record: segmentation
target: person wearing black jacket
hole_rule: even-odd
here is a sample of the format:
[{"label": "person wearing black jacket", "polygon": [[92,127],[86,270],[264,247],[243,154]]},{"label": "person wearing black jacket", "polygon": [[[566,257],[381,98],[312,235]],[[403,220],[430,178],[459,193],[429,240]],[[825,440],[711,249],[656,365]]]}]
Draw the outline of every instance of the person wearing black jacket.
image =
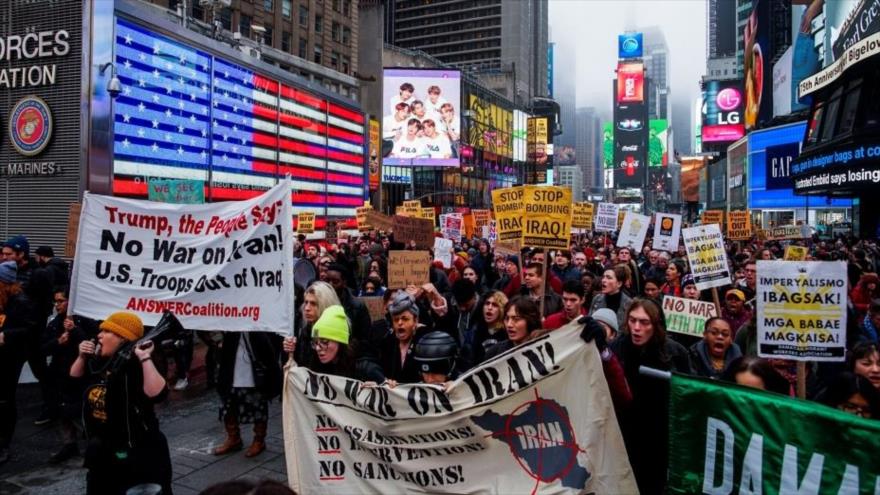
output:
[{"label": "person wearing black jacket", "polygon": [[97,344],[89,339],[79,344],[79,354],[70,369],[70,377],[84,379],[87,385],[83,398],[82,416],[88,440],[84,466],[88,469],[86,494],[91,495],[122,495],[135,485],[151,483],[160,485],[163,493],[172,493],[171,482],[172,473],[168,443],[161,431],[153,405],[167,397],[167,384],[151,359],[155,346],[152,341],[136,344],[144,335],[144,325],[137,315],[127,312],[118,312],[112,314],[100,324]]},{"label": "person wearing black jacket", "polygon": [[9,458],[8,448],[11,442],[17,420],[16,393],[19,379],[32,338],[30,334],[36,325],[35,312],[31,302],[16,279],[16,264],[11,261],[0,263],[0,464],[5,463]]},{"label": "person wearing black jacket", "polygon": [[667,337],[664,316],[659,304],[649,299],[635,298],[627,310],[622,335],[612,342],[612,350],[621,362],[627,382],[632,392],[633,402],[620,416],[620,424],[632,468],[641,494],[664,493],[666,480],[668,433],[668,385],[640,374],[639,367],[644,366],[664,371],[674,371],[691,374],[691,367],[687,351],[684,347]]},{"label": "person wearing black jacket", "polygon": [[244,455],[252,458],[264,451],[268,424],[268,402],[280,394],[282,387],[282,372],[280,364],[281,336],[265,332],[225,332],[221,350],[219,375],[217,389],[223,402],[220,412],[220,417],[224,423],[227,436],[223,443],[213,451],[214,455],[223,455],[244,448],[240,432],[240,424],[254,423],[254,435],[252,443]]},{"label": "person wearing black jacket", "polygon": [[421,381],[419,368],[412,355],[416,343],[429,329],[419,324],[419,307],[412,296],[404,291],[399,291],[394,297],[389,307],[389,312],[392,317],[392,333],[386,336],[379,344],[380,363],[385,380],[393,386],[399,383],[417,383]]},{"label": "person wearing black jacket", "polygon": [[54,296],[56,314],[46,327],[42,339],[41,352],[50,359],[47,376],[48,387],[51,392],[52,401],[50,405],[53,414],[59,418],[59,426],[63,444],[61,449],[50,457],[50,463],[60,463],[79,453],[77,442],[78,426],[81,416],[81,404],[85,383],[81,378],[70,377],[69,370],[79,354],[79,344],[83,341],[95,338],[98,333],[98,324],[94,320],[66,314],[69,294],[66,290],[58,290]]},{"label": "person wearing black jacket", "polygon": [[45,270],[49,274],[53,288],[66,287],[69,282],[69,264],[60,258],[55,257],[54,250],[48,246],[39,246],[35,252],[38,265]]},{"label": "person wearing black jacket", "polygon": [[328,266],[326,270],[326,282],[330,284],[336,292],[338,299],[351,323],[353,337],[356,345],[360,347],[368,346],[370,341],[370,331],[372,324],[372,320],[365,304],[355,298],[346,282],[349,273],[346,267],[337,263],[333,263]]}]

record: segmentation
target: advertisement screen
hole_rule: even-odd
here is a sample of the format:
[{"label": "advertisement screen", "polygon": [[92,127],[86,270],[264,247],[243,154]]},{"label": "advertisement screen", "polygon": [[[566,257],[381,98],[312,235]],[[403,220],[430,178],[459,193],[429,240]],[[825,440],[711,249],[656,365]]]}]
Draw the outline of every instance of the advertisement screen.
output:
[{"label": "advertisement screen", "polygon": [[743,111],[743,121],[746,131],[754,128],[761,122],[768,120],[772,117],[772,69],[771,60],[773,56],[771,42],[771,0],[756,0],[744,28],[743,37],[745,43],[743,64],[744,76],[744,89],[745,107]]},{"label": "advertisement screen", "polygon": [[640,187],[644,185],[647,161],[648,128],[644,125],[647,121],[647,107],[643,104],[631,104],[631,105],[615,107],[614,154],[615,188]]},{"label": "advertisement screen", "polygon": [[548,117],[535,117],[528,119],[527,127],[528,143],[528,158],[533,161],[538,165],[546,165],[548,160],[547,146],[548,144]]},{"label": "advertisement screen", "polygon": [[385,68],[383,76],[383,103],[382,137],[385,142],[383,164],[390,165],[425,166],[458,166],[461,123],[461,97],[460,70],[438,70]]},{"label": "advertisement screen", "polygon": [[604,169],[614,169],[614,124],[611,122],[605,122],[603,125],[603,140],[602,144],[603,160]]},{"label": "advertisement screen", "polygon": [[668,165],[668,120],[664,119],[650,119],[649,124],[648,149],[648,162],[650,167],[659,167]]},{"label": "advertisement screen", "polygon": [[555,148],[554,153],[554,165],[558,165],[562,166],[567,165],[576,165],[576,152],[575,147],[571,146],[560,146]]},{"label": "advertisement screen", "polygon": [[[749,195],[748,206],[753,209],[772,208],[803,208],[807,205],[811,208],[848,207],[852,205],[852,201],[848,199],[832,199],[827,197],[810,195],[797,196],[791,186],[798,182],[797,158],[791,158],[791,154],[797,150],[793,147],[799,144],[805,133],[806,122],[798,123],[749,133],[748,183]],[[789,187],[776,188],[787,183]],[[835,186],[829,184],[826,188],[830,189]],[[788,181],[784,176],[788,174]],[[852,166],[851,162],[846,166]]]},{"label": "advertisement screen", "polygon": [[617,71],[617,103],[640,103],[644,101],[644,67],[642,63],[619,63]]},{"label": "advertisement screen", "polygon": [[628,34],[622,34],[618,36],[618,56],[620,59],[635,58],[643,57],[643,33],[630,33]]},{"label": "advertisement screen", "polygon": [[703,114],[702,143],[730,143],[742,138],[745,133],[745,128],[742,122],[743,109],[745,103],[742,93],[740,81],[707,81],[704,88],[705,100],[705,110]]},{"label": "advertisement screen", "polygon": [[317,227],[323,228],[324,216],[349,217],[354,225],[356,208],[362,205],[366,188],[367,123],[363,114],[354,107],[345,106],[320,94],[275,80],[249,68],[212,55],[122,19],[116,19],[114,61],[123,91],[114,102],[113,194],[147,198],[147,177],[204,180],[207,184],[206,196],[215,201],[249,199],[267,190],[288,173],[293,177],[293,212],[308,211],[318,214]]},{"label": "advertisement screen", "polygon": [[699,190],[701,174],[707,160],[703,157],[683,157],[680,159],[681,167],[681,197],[683,202],[698,202],[700,198]]},{"label": "advertisement screen", "polygon": [[514,118],[513,111],[484,99],[471,94],[468,103],[468,108],[472,114],[469,129],[469,138],[468,142],[476,148],[481,149],[485,152],[484,156],[498,155],[509,158],[513,156],[512,143],[512,136],[514,128]]},{"label": "advertisement screen", "polygon": [[513,140],[513,159],[516,161],[526,161],[527,137],[527,114],[519,110],[514,110],[513,117],[514,118],[513,125],[512,142]]}]

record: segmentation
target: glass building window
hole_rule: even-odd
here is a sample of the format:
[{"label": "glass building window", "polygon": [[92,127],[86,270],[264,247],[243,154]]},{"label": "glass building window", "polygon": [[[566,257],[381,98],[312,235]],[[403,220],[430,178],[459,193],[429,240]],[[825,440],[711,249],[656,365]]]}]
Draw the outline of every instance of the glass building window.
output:
[{"label": "glass building window", "polygon": [[819,142],[825,142],[833,138],[835,134],[838,115],[843,89],[842,86],[837,88],[833,93],[827,104]]},{"label": "glass building window", "polygon": [[838,127],[838,134],[847,134],[852,131],[858,111],[862,85],[862,79],[857,79],[849,84],[847,91],[843,96],[840,114],[840,121]]},{"label": "glass building window", "polygon": [[323,16],[319,15],[315,15],[314,29],[316,33],[321,33],[323,29]]},{"label": "glass building window", "polygon": [[301,26],[306,27],[309,25],[309,11],[307,7],[303,5],[300,5],[299,8],[298,21]]},{"label": "glass building window", "polygon": [[251,31],[252,19],[249,15],[244,14],[240,14],[239,27],[239,31],[243,37],[249,39],[251,35]]},{"label": "glass building window", "polygon": [[263,7],[265,12],[269,12],[270,13],[274,11],[274,0],[263,0]]},{"label": "glass building window", "polygon": [[319,45],[315,45],[313,55],[313,61],[318,64],[322,64],[322,47]]},{"label": "glass building window", "polygon": [[308,44],[307,39],[303,38],[299,38],[298,52],[297,53],[300,58],[307,59],[307,51],[308,53],[307,46]]},{"label": "glass building window", "polygon": [[291,50],[291,41],[292,37],[290,32],[283,32],[281,39],[281,49],[284,51],[289,53]]},{"label": "glass building window", "polygon": [[291,18],[292,14],[292,0],[282,0],[282,14],[284,18],[289,19]]}]

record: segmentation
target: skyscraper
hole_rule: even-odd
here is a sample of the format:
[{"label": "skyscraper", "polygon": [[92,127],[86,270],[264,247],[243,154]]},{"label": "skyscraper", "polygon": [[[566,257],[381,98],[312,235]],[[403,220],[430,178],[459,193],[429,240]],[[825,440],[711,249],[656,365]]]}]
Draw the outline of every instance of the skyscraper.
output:
[{"label": "skyscraper", "polygon": [[660,29],[654,26],[650,26],[642,29],[644,40],[644,54],[645,74],[648,84],[648,94],[647,101],[649,106],[648,110],[649,118],[654,119],[670,119],[671,108],[669,78],[669,61],[670,55],[664,34]]},{"label": "skyscraper", "polygon": [[737,4],[736,0],[707,0],[707,59],[731,57],[736,55],[736,43],[737,39],[736,32],[737,25],[736,10]]},{"label": "skyscraper", "polygon": [[594,107],[585,107],[576,109],[575,116],[576,154],[577,166],[580,168],[583,182],[583,189],[589,192],[590,189],[601,189],[603,185],[602,138],[601,120]]},{"label": "skyscraper", "polygon": [[553,97],[560,105],[560,119],[564,133],[554,138],[554,145],[576,147],[576,137],[577,133],[576,122],[576,84],[577,60],[573,44],[556,43],[554,53],[553,87],[554,91]]},{"label": "skyscraper", "polygon": [[421,50],[450,65],[475,72],[494,90],[517,102],[527,102],[532,96],[544,96],[547,92],[548,14],[548,0],[522,0],[514,1],[492,0],[445,2],[426,2],[422,0],[390,0],[386,7],[386,42],[404,48]]}]

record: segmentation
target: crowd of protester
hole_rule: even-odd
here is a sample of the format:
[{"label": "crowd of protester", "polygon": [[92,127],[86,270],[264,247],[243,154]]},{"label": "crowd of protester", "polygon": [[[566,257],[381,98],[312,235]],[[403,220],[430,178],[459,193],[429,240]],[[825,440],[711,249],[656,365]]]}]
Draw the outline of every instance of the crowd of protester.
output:
[{"label": "crowd of protester", "polygon": [[[728,242],[726,247],[734,279],[719,290],[721,313],[706,321],[702,338],[667,332],[661,301],[668,296],[714,301],[712,292],[697,290],[683,247],[673,253],[613,247],[613,238],[582,236],[566,250],[523,249],[519,254],[496,255],[487,239],[462,240],[454,245],[450,267],[434,260],[426,284],[389,288],[388,271],[389,251],[406,247],[392,237],[371,233],[330,243],[298,238],[294,256],[313,265],[317,280],[296,289],[297,326],[292,337],[257,332],[206,334],[208,380],[218,391],[218,417],[227,432],[212,453],[225,456],[242,449],[249,458],[264,452],[269,423],[268,404],[282,393],[282,365],[287,358],[318,372],[358,379],[376,387],[421,382],[444,385],[500,353],[574,321],[584,326],[579,338],[596,344],[635,476],[643,493],[660,493],[666,477],[668,393],[664,384],[638,372],[641,366],[696,375],[795,396],[796,368],[794,361],[757,358],[756,260],[781,259],[785,242]],[[167,369],[153,345],[138,345],[146,330],[138,316],[120,311],[99,322],[68,314],[68,266],[47,248],[39,248],[31,258],[27,239],[19,236],[4,243],[0,270],[0,464],[7,461],[16,422],[16,388],[25,361],[40,383],[44,410],[37,422],[57,420],[61,448],[49,461],[60,462],[79,453],[78,440],[84,427],[89,442],[84,454],[90,493],[121,493],[132,484],[152,482],[171,490],[170,456],[152,407],[168,395]],[[811,363],[807,368],[807,398],[867,418],[880,419],[880,291],[877,274],[880,256],[876,242],[844,239],[792,241],[808,247],[808,260],[846,260],[851,290],[848,305],[846,363]],[[177,367],[175,388],[185,388],[192,346],[171,353]],[[362,297],[382,298],[385,315],[372,318]],[[252,443],[245,449],[241,428],[253,424]]]}]

